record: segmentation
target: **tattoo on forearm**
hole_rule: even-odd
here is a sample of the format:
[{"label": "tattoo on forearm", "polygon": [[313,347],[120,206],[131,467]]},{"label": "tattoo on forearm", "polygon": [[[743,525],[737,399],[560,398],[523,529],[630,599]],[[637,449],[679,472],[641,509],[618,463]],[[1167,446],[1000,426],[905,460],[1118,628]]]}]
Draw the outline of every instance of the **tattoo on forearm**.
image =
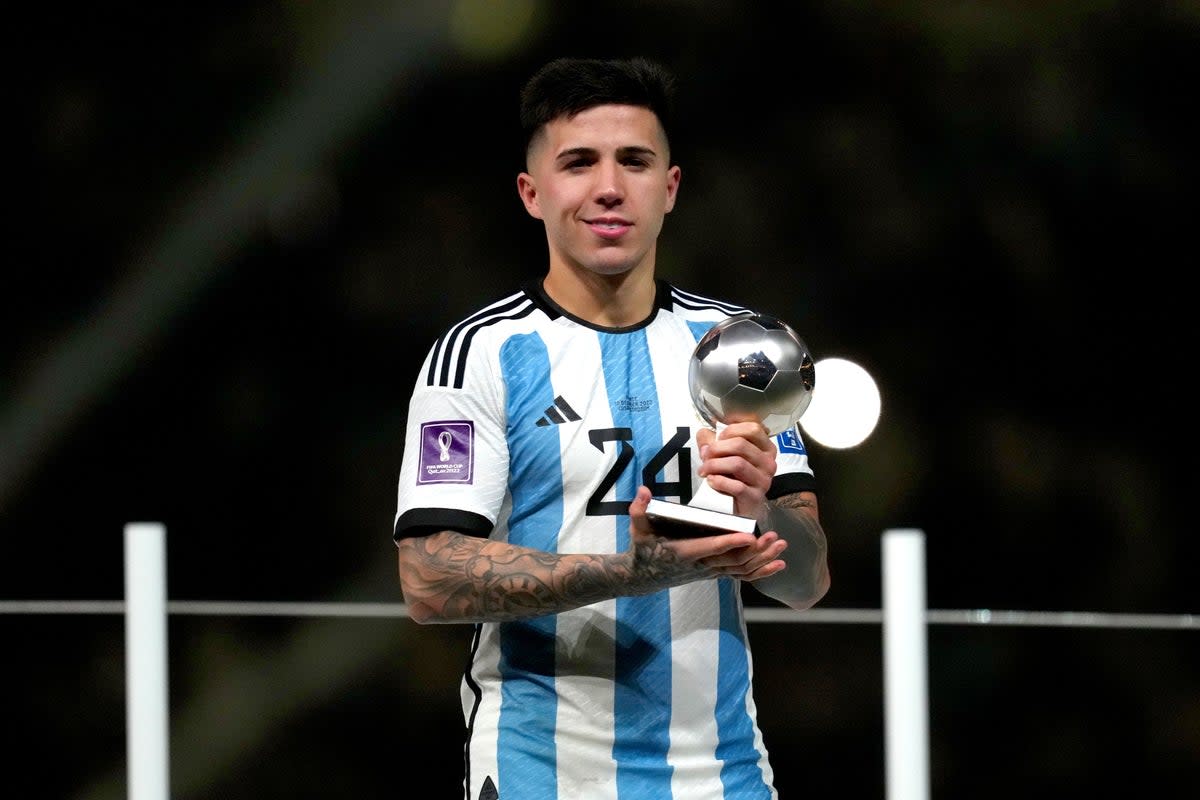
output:
[{"label": "tattoo on forearm", "polygon": [[436,618],[458,621],[503,621],[526,618],[566,610],[627,593],[631,576],[621,557],[614,555],[562,555],[536,551],[455,533],[402,540],[400,546],[406,550],[402,577],[409,592],[420,597]]},{"label": "tattoo on forearm", "polygon": [[823,557],[825,549],[825,535],[817,516],[816,503],[811,498],[797,494],[788,494],[768,503],[767,526],[777,530],[781,537],[788,539],[791,549],[802,543],[808,546],[805,551],[812,557]]},{"label": "tattoo on forearm", "polygon": [[627,590],[624,594],[645,594],[712,574],[698,562],[689,562],[681,560],[674,551],[665,546],[662,539],[657,538],[648,540],[639,540],[633,548],[634,566],[628,582],[633,590]]},{"label": "tattoo on forearm", "polygon": [[757,581],[754,585],[765,593],[798,608],[807,607],[817,600],[828,589],[827,540],[818,517],[817,504],[811,495],[789,494],[767,503],[766,526],[776,531],[789,544],[782,557],[788,564],[788,569]]},{"label": "tattoo on forearm", "polygon": [[772,502],[779,508],[804,509],[812,509],[816,507],[816,503],[810,498],[799,494],[794,493],[782,496]]},{"label": "tattoo on forearm", "polygon": [[671,550],[656,540],[635,545],[632,558],[624,554],[557,554],[538,551],[446,531],[440,535],[401,540],[403,580],[408,593],[419,598],[435,619],[461,622],[518,620],[563,611],[619,596],[645,594],[703,576],[708,571],[699,564],[680,561]]}]

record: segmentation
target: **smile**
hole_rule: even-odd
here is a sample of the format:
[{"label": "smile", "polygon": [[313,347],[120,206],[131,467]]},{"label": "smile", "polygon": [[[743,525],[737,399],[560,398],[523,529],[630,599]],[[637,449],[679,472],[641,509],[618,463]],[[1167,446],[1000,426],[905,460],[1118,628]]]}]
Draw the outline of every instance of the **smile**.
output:
[{"label": "smile", "polygon": [[621,236],[632,227],[631,223],[621,220],[613,220],[600,219],[596,220],[592,220],[587,223],[590,229],[599,236],[606,238],[616,238]]}]

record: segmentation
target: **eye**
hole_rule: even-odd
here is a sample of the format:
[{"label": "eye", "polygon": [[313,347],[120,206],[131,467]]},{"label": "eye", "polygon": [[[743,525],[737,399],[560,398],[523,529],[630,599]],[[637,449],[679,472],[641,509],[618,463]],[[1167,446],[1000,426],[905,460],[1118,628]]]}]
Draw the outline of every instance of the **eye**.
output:
[{"label": "eye", "polygon": [[635,170],[642,170],[650,168],[652,164],[652,158],[648,154],[636,153],[632,153],[621,159],[622,165]]},{"label": "eye", "polygon": [[585,171],[595,163],[595,159],[584,156],[579,156],[564,160],[561,164],[561,168],[565,171],[572,173],[579,173]]}]

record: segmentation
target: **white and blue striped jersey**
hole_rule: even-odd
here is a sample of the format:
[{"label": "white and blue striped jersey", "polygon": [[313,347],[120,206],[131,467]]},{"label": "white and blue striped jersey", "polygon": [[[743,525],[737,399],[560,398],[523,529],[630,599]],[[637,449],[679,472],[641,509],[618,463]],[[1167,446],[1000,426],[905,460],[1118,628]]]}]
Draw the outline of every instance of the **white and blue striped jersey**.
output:
[{"label": "white and blue striped jersey", "polygon": [[[643,324],[606,330],[573,317],[551,301],[537,282],[450,327],[428,353],[410,401],[394,528],[395,539],[448,529],[556,553],[614,553],[629,549],[628,507],[639,484],[648,485],[656,497],[687,503],[700,481],[694,435],[704,424],[688,393],[688,364],[697,341],[714,323],[745,308],[691,294],[659,281],[654,312]],[[461,693],[468,735],[464,794],[467,800],[725,800],[776,797],[771,766],[756,717],[752,686],[753,669],[738,582],[730,578],[695,582],[646,596],[623,597],[536,619],[477,625]],[[770,496],[814,489],[813,475],[797,429],[776,436],[778,466]]]}]

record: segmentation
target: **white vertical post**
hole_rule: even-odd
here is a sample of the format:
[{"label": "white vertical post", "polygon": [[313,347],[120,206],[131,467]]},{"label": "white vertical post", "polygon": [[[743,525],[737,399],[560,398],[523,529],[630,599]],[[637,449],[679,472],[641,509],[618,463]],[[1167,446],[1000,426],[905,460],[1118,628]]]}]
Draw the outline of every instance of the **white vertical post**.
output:
[{"label": "white vertical post", "polygon": [[166,800],[169,796],[168,761],[168,684],[165,534],[165,526],[160,523],[128,523],[124,530],[125,578],[125,638],[126,656],[128,800]]},{"label": "white vertical post", "polygon": [[883,611],[886,787],[888,800],[929,800],[929,777],[925,570],[924,532],[918,529],[891,529],[883,533]]}]

